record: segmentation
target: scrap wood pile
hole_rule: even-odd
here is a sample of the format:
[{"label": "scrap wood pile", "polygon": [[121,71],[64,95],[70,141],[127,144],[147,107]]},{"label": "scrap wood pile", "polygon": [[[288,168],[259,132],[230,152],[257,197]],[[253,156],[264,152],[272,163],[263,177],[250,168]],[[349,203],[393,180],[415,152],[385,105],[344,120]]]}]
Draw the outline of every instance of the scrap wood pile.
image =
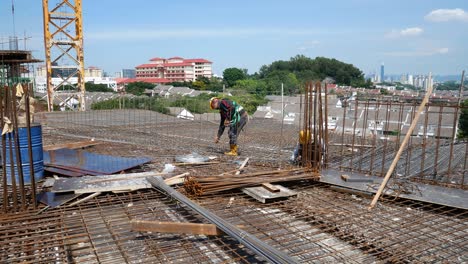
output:
[{"label": "scrap wood pile", "polygon": [[297,169],[266,171],[245,174],[208,176],[190,176],[185,179],[184,185],[184,189],[187,194],[198,196],[239,188],[258,186],[264,183],[285,182],[303,180],[317,180],[320,178],[319,174],[315,173],[308,169],[304,168],[297,168]]}]

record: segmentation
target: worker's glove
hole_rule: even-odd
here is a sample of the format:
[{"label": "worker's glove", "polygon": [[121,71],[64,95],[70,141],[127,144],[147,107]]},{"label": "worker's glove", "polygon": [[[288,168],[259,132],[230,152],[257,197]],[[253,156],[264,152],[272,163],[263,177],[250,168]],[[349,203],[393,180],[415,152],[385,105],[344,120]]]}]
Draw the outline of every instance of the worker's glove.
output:
[{"label": "worker's glove", "polygon": [[217,136],[215,136],[214,143],[219,143],[219,137]]}]

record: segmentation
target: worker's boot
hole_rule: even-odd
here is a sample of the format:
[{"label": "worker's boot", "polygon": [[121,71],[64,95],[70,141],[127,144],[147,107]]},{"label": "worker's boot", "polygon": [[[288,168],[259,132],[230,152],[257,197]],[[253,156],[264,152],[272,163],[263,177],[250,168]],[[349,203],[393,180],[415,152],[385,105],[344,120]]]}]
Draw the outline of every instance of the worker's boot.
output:
[{"label": "worker's boot", "polygon": [[238,154],[237,152],[238,148],[236,144],[231,144],[230,147],[230,151],[228,152],[223,153],[226,155],[233,156],[237,156]]}]

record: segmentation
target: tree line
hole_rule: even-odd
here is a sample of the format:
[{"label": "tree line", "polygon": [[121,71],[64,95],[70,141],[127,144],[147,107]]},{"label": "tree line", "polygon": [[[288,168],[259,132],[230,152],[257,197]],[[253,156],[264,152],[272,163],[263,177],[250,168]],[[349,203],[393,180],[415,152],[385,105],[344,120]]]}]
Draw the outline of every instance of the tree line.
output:
[{"label": "tree line", "polygon": [[168,85],[189,87],[198,90],[208,90],[216,92],[222,92],[224,87],[231,90],[239,90],[260,95],[274,94],[278,94],[283,83],[285,94],[294,94],[300,92],[300,87],[309,81],[322,81],[327,79],[339,85],[343,85],[368,88],[372,87],[372,83],[370,79],[365,80],[363,72],[351,64],[345,63],[338,60],[323,57],[309,58],[303,55],[298,55],[286,61],[281,60],[275,61],[268,65],[263,65],[258,71],[250,75],[246,69],[231,67],[224,70],[222,78],[213,77],[209,78],[201,76],[194,81],[186,82],[178,82],[168,83]]},{"label": "tree line", "polygon": [[278,93],[282,83],[283,85],[285,94],[294,94],[299,92],[301,87],[308,81],[322,81],[326,79],[340,85],[344,85],[356,87],[364,87],[368,88],[372,86],[370,79],[365,80],[363,72],[351,64],[348,64],[335,59],[331,59],[323,57],[316,57],[314,60],[303,55],[298,55],[287,61],[279,60],[268,65],[264,65],[260,68],[259,72],[249,75],[245,69],[231,68],[225,69],[223,73],[223,79],[226,85],[234,89],[246,90],[247,92],[259,94],[270,94]]}]

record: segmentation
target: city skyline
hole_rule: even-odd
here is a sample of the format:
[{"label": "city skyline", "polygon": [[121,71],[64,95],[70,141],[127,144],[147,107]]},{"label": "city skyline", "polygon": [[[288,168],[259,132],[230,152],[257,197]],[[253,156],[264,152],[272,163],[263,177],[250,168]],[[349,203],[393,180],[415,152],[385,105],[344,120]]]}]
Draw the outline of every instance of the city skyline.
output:
[{"label": "city skyline", "polygon": [[[441,75],[456,75],[466,68],[468,59],[468,37],[463,29],[468,27],[468,2],[459,0],[443,1],[394,1],[390,2],[361,0],[343,1],[328,1],[324,3],[310,3],[306,1],[293,1],[286,6],[281,1],[256,1],[252,3],[242,0],[231,3],[211,1],[180,1],[173,3],[156,1],[150,2],[140,0],[132,1],[130,7],[128,1],[83,1],[85,66],[98,66],[110,74],[125,69],[134,68],[150,57],[170,57],[205,58],[213,62],[213,72],[219,76],[226,67],[246,68],[251,73],[258,72],[261,66],[277,60],[286,60],[298,54],[313,58],[320,56],[334,58],[358,67],[365,74],[378,70],[380,63],[384,60],[386,75],[407,73],[422,74],[430,72]],[[15,24],[11,12],[11,1],[0,2],[0,36],[6,38],[14,33],[20,38],[27,36],[27,46],[39,60],[44,57],[41,1],[16,0],[15,5]],[[24,42],[20,41],[20,48],[24,48]],[[390,15],[383,16],[382,11]]]}]

